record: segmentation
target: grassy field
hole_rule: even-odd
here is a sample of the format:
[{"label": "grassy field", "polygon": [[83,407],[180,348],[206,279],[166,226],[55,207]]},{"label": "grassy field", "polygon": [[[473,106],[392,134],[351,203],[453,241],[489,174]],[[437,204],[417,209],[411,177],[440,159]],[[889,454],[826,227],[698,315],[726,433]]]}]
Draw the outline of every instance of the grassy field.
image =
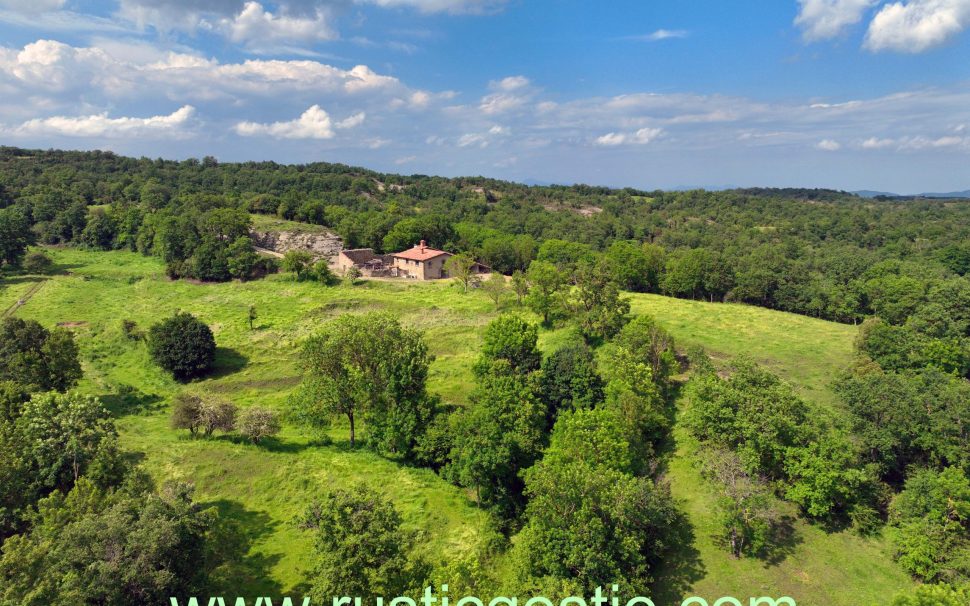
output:
[{"label": "grassy field", "polygon": [[[277,594],[299,587],[306,566],[307,540],[292,520],[320,491],[361,481],[388,496],[422,538],[420,549],[434,562],[442,563],[473,551],[487,520],[461,490],[444,482],[430,471],[407,467],[365,451],[348,449],[345,426],[338,424],[326,435],[315,436],[289,425],[276,441],[257,447],[226,438],[199,440],[168,428],[169,399],[181,389],[219,392],[243,407],[258,403],[285,411],[289,393],[299,380],[295,362],[298,343],[321,323],[340,314],[382,309],[423,330],[435,358],[429,388],[448,402],[465,404],[472,385],[470,369],[479,345],[481,329],[498,313],[481,292],[464,295],[449,283],[377,282],[329,288],[276,276],[252,283],[196,284],[166,280],[160,261],[124,252],[97,253],[57,248],[51,251],[60,271],[47,279],[19,278],[0,290],[0,309],[5,309],[33,287],[42,285],[15,315],[72,327],[81,347],[85,377],[79,389],[102,396],[118,417],[124,446],[143,455],[144,466],[158,479],[193,480],[198,500],[215,505],[240,523],[248,537],[247,556],[224,572],[224,584],[241,593]],[[795,521],[793,538],[773,562],[731,559],[711,540],[710,509],[714,495],[694,469],[691,441],[678,430],[676,450],[665,474],[688,520],[678,555],[667,564],[658,591],[658,606],[684,594],[748,596],[787,593],[805,605],[866,605],[885,602],[909,581],[889,559],[882,540],[862,540],[848,532],[831,534]],[[689,302],[648,295],[632,296],[633,312],[652,314],[670,329],[680,344],[702,344],[720,359],[745,352],[769,366],[825,408],[834,406],[827,382],[849,360],[854,328],[745,306]],[[211,324],[219,347],[215,374],[183,387],[152,366],[142,343],[124,337],[121,320],[134,319],[142,329],[181,308]],[[542,332],[540,345],[548,350],[563,340],[565,329]],[[249,330],[246,315],[251,304],[258,312],[255,330]]]}]

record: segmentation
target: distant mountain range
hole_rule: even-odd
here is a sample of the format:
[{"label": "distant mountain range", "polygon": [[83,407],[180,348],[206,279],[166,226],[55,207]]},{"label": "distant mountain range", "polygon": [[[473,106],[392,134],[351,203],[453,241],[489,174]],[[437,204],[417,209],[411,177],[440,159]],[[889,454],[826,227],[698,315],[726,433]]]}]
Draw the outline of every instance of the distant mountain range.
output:
[{"label": "distant mountain range", "polygon": [[888,192],[868,190],[853,191],[851,192],[861,197],[868,198],[882,197],[903,198],[938,198],[942,199],[965,198],[970,198],[970,190],[966,190],[954,192],[936,193],[924,193],[909,195],[904,195]]}]

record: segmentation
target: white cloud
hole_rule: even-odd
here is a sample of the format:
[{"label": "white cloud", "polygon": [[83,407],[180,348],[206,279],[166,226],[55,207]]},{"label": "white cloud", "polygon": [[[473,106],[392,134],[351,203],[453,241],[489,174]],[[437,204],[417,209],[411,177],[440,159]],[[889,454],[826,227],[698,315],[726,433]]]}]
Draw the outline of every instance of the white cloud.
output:
[{"label": "white cloud", "polygon": [[882,138],[872,137],[863,141],[861,145],[863,149],[883,149],[891,147],[895,145],[895,140],[888,138]]},{"label": "white cloud", "polygon": [[269,123],[259,123],[246,121],[236,124],[234,129],[237,134],[244,136],[268,136],[280,139],[332,139],[335,135],[334,128],[343,129],[352,128],[362,123],[365,117],[363,113],[356,114],[334,125],[329,114],[318,105],[313,105],[304,112],[299,118],[290,121]]},{"label": "white cloud", "polygon": [[354,114],[336,124],[336,127],[340,129],[348,129],[356,127],[363,123],[366,117],[366,112],[360,112],[355,114]]},{"label": "white cloud", "polygon": [[823,151],[838,151],[842,147],[840,143],[834,140],[830,139],[824,139],[816,144],[816,148]]},{"label": "white cloud", "polygon": [[970,148],[970,138],[948,135],[936,137],[921,135],[913,135],[896,138],[880,138],[872,137],[862,142],[861,147],[867,150],[876,150],[894,148],[899,151],[918,151],[938,149]]},{"label": "white cloud", "polygon": [[220,21],[220,28],[231,41],[251,47],[261,48],[274,43],[316,42],[336,39],[337,35],[329,23],[331,16],[324,8],[318,8],[311,17],[292,16],[276,14],[266,11],[260,3],[249,0],[238,14],[230,18],[225,18]]},{"label": "white cloud", "polygon": [[943,44],[970,26],[970,0],[911,0],[907,3],[897,2],[883,6],[870,23],[865,42],[865,47],[873,51],[891,50],[901,52],[918,53]]},{"label": "white cloud", "polygon": [[845,29],[861,21],[863,16],[868,9],[877,4],[878,0],[799,0],[800,10],[794,21],[795,25],[803,29],[803,37],[810,41],[826,39],[835,37],[842,33]]},{"label": "white cloud", "polygon": [[520,108],[526,104],[528,100],[526,96],[496,93],[483,97],[479,106],[482,112],[487,115],[492,115],[504,113]]},{"label": "white cloud", "polygon": [[626,37],[623,39],[630,40],[653,42],[671,39],[686,38],[689,34],[688,30],[679,29],[675,30],[667,29],[659,29],[651,33],[643,35]]},{"label": "white cloud", "polygon": [[620,133],[612,132],[596,138],[595,144],[601,146],[617,146],[627,144],[645,145],[650,143],[665,134],[662,128],[642,128],[631,134]]},{"label": "white cloud", "polygon": [[492,81],[489,86],[494,90],[510,92],[528,87],[531,83],[529,79],[520,75],[518,76],[510,76],[498,81]]},{"label": "white cloud", "polygon": [[193,107],[186,105],[169,115],[140,118],[129,117],[109,118],[106,113],[79,117],[57,116],[29,120],[16,129],[16,134],[39,135],[60,135],[76,137],[85,137],[102,138],[160,135],[179,133],[196,111]]}]

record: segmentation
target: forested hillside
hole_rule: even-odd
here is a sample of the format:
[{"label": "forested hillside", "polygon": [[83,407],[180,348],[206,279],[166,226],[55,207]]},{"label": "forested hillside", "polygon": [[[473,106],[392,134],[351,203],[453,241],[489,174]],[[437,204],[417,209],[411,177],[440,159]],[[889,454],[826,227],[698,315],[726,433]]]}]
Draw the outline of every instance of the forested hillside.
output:
[{"label": "forested hillside", "polygon": [[[0,604],[126,604],[234,585],[265,594],[293,590],[313,596],[414,594],[431,578],[468,592],[558,596],[589,594],[605,580],[673,602],[693,592],[791,592],[803,604],[885,603],[920,582],[913,601],[937,594],[959,605],[970,576],[970,204],[956,201],[875,201],[828,190],[650,192],[589,187],[532,187],[490,180],[386,175],[339,165],[221,164],[214,159],[180,162],[129,159],[98,152],[33,152],[4,148],[0,160],[0,481]],[[396,251],[422,239],[512,275],[417,284],[334,276],[327,264],[294,253],[281,262],[257,254],[250,236],[254,215],[327,226],[349,245]]]}]

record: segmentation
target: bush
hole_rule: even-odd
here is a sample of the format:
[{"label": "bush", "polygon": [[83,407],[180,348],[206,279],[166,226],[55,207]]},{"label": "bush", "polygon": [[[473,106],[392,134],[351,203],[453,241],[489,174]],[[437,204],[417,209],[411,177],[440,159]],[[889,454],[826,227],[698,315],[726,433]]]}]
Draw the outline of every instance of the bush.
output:
[{"label": "bush", "polygon": [[276,435],[281,430],[281,424],[277,414],[271,410],[257,406],[253,406],[243,411],[239,417],[238,426],[239,433],[248,439],[254,444],[258,444],[262,439]]},{"label": "bush", "polygon": [[149,329],[147,341],[149,352],[153,360],[164,369],[172,373],[176,379],[185,380],[204,375],[210,369],[214,359],[216,344],[212,333],[207,325],[187,312],[180,312],[169,318],[154,325]]},{"label": "bush", "polygon": [[173,401],[173,411],[171,423],[174,429],[187,429],[194,435],[200,432],[207,437],[216,431],[230,432],[235,428],[236,424],[237,407],[229,401],[221,398],[204,398],[194,394],[181,393],[177,395]]},{"label": "bush", "polygon": [[39,251],[35,251],[27,254],[23,262],[23,269],[30,274],[45,274],[50,270],[53,265],[52,260],[45,254]]},{"label": "bush", "polygon": [[312,268],[312,278],[318,282],[327,286],[332,286],[339,283],[339,279],[332,271],[327,260],[321,259],[314,264]]},{"label": "bush", "polygon": [[139,329],[136,321],[129,319],[123,319],[121,325],[123,333],[128,340],[140,340],[144,337],[144,333]]}]

